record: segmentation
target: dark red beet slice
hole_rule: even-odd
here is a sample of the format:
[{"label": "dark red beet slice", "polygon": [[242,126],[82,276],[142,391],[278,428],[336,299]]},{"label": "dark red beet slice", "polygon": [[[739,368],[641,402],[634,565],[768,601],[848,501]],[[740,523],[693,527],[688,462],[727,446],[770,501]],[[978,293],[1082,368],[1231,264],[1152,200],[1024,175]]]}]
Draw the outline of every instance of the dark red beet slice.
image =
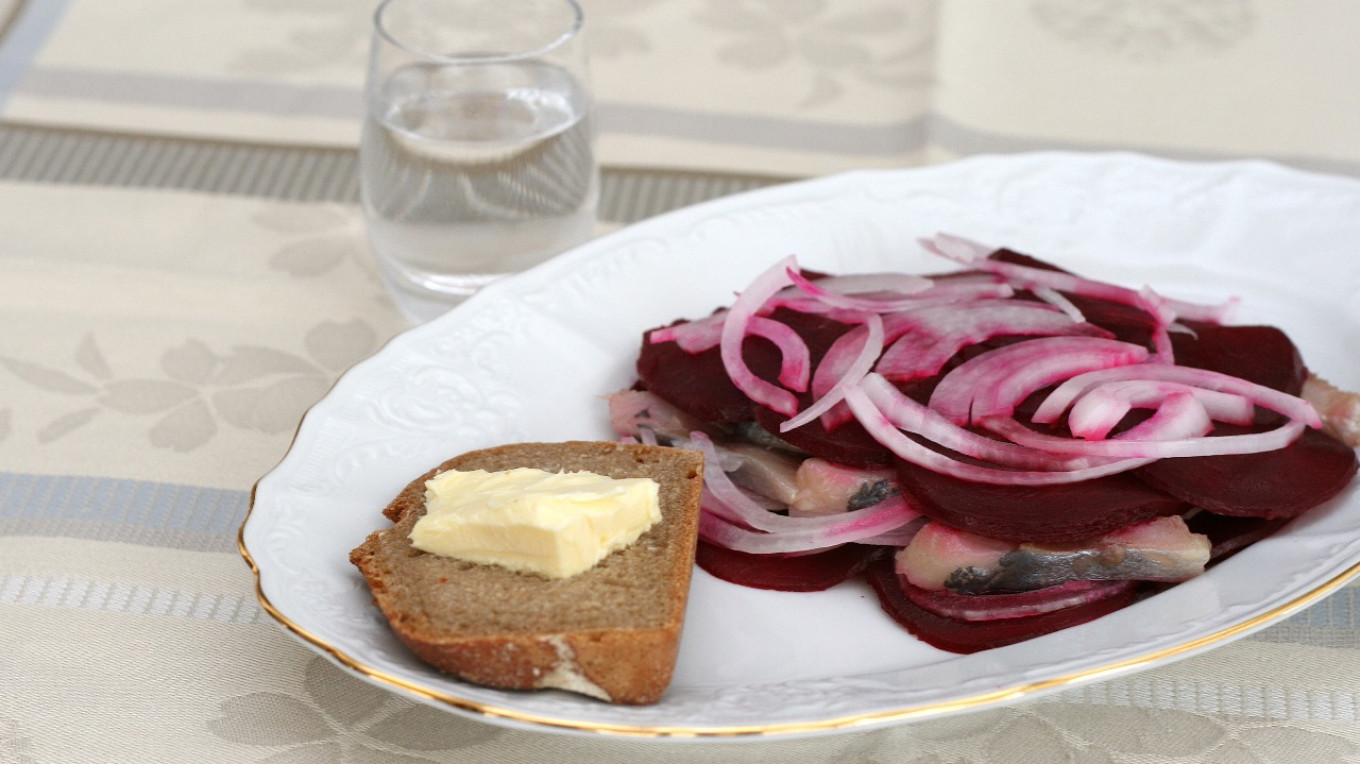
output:
[{"label": "dark red beet slice", "polygon": [[1015,264],[1038,269],[1071,274],[1072,272],[1035,257],[1005,248],[1001,248],[989,255],[988,259]]},{"label": "dark red beet slice", "polygon": [[[752,401],[728,379],[718,347],[691,355],[674,342],[651,343],[644,334],[636,367],[642,386],[674,405],[683,412],[703,421],[717,424],[746,421],[751,418]],[[745,358],[753,370],[768,372],[772,367],[777,373],[778,352],[773,344],[761,338],[748,338],[743,345]]]},{"label": "dark red beet slice", "polygon": [[1225,515],[1206,512],[1198,512],[1186,521],[1191,532],[1202,534],[1208,537],[1211,544],[1210,565],[1227,558],[1250,545],[1274,533],[1288,522],[1288,518],[1277,518],[1273,519]]},{"label": "dark red beet slice", "polygon": [[[1111,331],[1119,340],[1150,347],[1156,321],[1148,312],[1138,308],[1088,296],[1063,293],[1066,298],[1081,311],[1085,320]],[[1034,257],[1005,249],[991,254],[990,259],[1039,269],[1067,273],[1071,272]]]},{"label": "dark red beet slice", "polygon": [[1296,395],[1300,393],[1307,375],[1306,367],[1295,345],[1285,333],[1276,327],[1259,325],[1225,326],[1202,322],[1182,322],[1193,331],[1193,335],[1177,332],[1171,334],[1173,350],[1178,365],[1215,371],[1242,378],[1273,389]]},{"label": "dark red beet slice", "polygon": [[[1356,451],[1320,430],[1309,429],[1291,445],[1283,449],[1257,454],[1227,455],[1159,460],[1136,470],[1135,474],[1148,484],[1207,511],[1228,515],[1273,518],[1291,518],[1333,497],[1348,485],[1357,472]],[[1225,424],[1216,431],[1229,429]]]},{"label": "dark red beet slice", "polygon": [[900,587],[900,580],[890,559],[872,562],[865,573],[885,612],[915,636],[930,645],[947,651],[966,654],[1016,643],[1090,621],[1133,603],[1137,597],[1137,588],[1130,588],[1117,595],[1083,605],[1034,616],[986,621],[965,621],[948,618],[931,613],[912,602]]},{"label": "dark red beet slice", "polygon": [[1116,339],[1152,349],[1152,339],[1156,324],[1155,319],[1147,312],[1138,308],[1093,297],[1064,293],[1065,297],[1081,312],[1086,321],[1106,329],[1114,334]]},{"label": "dark red beet slice", "polygon": [[747,587],[769,590],[797,592],[823,591],[845,581],[862,571],[879,548],[860,544],[847,544],[825,551],[799,555],[759,555],[735,551],[700,540],[696,552],[696,562],[699,567],[717,578]]},{"label": "dark red beet slice", "polygon": [[[673,342],[652,343],[648,338],[649,331],[643,334],[636,370],[642,386],[693,417],[716,424],[750,421],[757,406],[733,384],[727,374],[717,347],[698,353],[688,353]],[[779,308],[770,317],[786,324],[795,330],[808,346],[814,367],[835,339],[849,329],[848,325],[817,315]],[[777,380],[780,367],[780,354],[774,343],[759,337],[747,337],[743,342],[743,357],[750,369],[758,376],[769,381]]]},{"label": "dark red beet slice", "polygon": [[1097,537],[1140,521],[1158,516],[1183,513],[1186,503],[1150,486],[1132,475],[1120,474],[1070,484],[1047,486],[1011,486],[976,483],[941,474],[904,462],[899,462],[897,470],[904,494],[914,498],[923,513],[957,528],[991,538],[1021,542],[1050,543],[1074,542]]}]

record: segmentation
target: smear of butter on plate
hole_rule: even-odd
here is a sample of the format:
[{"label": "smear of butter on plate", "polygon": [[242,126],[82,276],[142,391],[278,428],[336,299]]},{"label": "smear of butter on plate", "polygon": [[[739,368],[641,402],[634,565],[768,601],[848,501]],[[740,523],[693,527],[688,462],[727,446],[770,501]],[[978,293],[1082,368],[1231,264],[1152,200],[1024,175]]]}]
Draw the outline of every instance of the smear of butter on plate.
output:
[{"label": "smear of butter on plate", "polygon": [[501,471],[444,471],[425,482],[426,514],[416,522],[409,536],[414,547],[430,553],[556,578],[569,577],[590,569],[610,553],[632,543],[660,519],[659,486],[652,478],[612,478],[588,472],[553,473],[528,467]]}]

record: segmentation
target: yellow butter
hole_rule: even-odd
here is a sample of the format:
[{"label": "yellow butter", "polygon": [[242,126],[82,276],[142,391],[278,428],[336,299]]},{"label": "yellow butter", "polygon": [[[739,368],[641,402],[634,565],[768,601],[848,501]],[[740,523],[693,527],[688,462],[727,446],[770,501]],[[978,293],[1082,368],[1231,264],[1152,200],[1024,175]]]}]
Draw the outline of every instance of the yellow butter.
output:
[{"label": "yellow butter", "polygon": [[563,579],[589,569],[610,553],[632,543],[661,518],[658,483],[648,478],[616,479],[588,472],[552,473],[527,467],[503,471],[444,471],[425,483],[426,514],[413,525],[410,538],[414,547],[430,553]]}]

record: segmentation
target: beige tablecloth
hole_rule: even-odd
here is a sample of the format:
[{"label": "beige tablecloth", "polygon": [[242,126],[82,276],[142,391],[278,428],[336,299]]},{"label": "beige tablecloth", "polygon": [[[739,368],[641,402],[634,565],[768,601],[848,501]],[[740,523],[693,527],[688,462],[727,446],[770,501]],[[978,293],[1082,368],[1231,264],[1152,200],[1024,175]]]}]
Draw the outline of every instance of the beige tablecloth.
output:
[{"label": "beige tablecloth", "polygon": [[[359,682],[291,639],[261,609],[235,543],[253,483],[283,456],[301,415],[341,373],[408,326],[377,281],[355,200],[354,157],[371,0],[12,0],[0,3],[0,622],[0,762],[637,762],[1311,762],[1360,760],[1360,634],[1353,587],[1252,637],[1173,665],[979,713],[870,731],[802,739],[695,746],[512,730],[435,711]],[[986,3],[975,0],[585,0],[606,170],[603,227],[625,224],[683,204],[775,182],[857,168],[919,165],[971,154],[1041,149],[1134,150],[1176,158],[1263,158],[1313,170],[1360,176],[1360,46],[1353,45],[1360,7],[1337,0],[1202,0],[1195,2],[1044,0]]]}]

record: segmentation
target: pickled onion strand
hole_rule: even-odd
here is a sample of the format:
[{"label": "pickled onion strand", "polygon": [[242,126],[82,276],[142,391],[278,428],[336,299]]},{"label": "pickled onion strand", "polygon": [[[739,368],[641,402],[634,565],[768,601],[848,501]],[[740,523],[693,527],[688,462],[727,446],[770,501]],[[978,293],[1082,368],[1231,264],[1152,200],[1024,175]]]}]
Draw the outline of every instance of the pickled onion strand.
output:
[{"label": "pickled onion strand", "polygon": [[1081,373],[1140,362],[1148,356],[1148,349],[1130,343],[1094,337],[1058,337],[1038,338],[992,350],[967,361],[945,374],[931,395],[929,405],[958,425],[965,425],[977,418],[1011,412],[1017,404],[1033,392]]},{"label": "pickled onion strand", "polygon": [[1170,339],[1169,328],[1176,320],[1176,313],[1170,306],[1167,299],[1157,294],[1148,286],[1139,292],[1140,307],[1155,320],[1151,336],[1153,351],[1151,359],[1161,363],[1174,364],[1174,350]]},{"label": "pickled onion strand", "polygon": [[[997,274],[1015,286],[1028,289],[1046,287],[1064,292],[1103,299],[1135,307],[1145,307],[1138,291],[1106,282],[1059,271],[1049,270],[991,259],[990,255],[1000,249],[946,233],[939,233],[932,239],[918,239],[922,247],[931,252],[963,264]],[[1238,302],[1237,297],[1217,306],[1164,298],[1163,305],[1180,318],[1217,323],[1226,321]]]},{"label": "pickled onion strand", "polygon": [[899,547],[905,547],[929,520],[927,516],[922,515],[905,524],[875,536],[857,540],[859,544]]},{"label": "pickled onion strand", "polygon": [[[817,290],[839,295],[874,294],[895,294],[899,296],[917,293],[931,288],[934,283],[929,277],[897,272],[850,274],[823,277],[815,280],[815,285]],[[795,289],[802,290],[798,285],[799,279],[795,278]]]},{"label": "pickled onion strand", "polygon": [[[780,383],[793,390],[801,392],[807,388],[811,365],[810,356],[805,340],[786,324],[769,318],[757,315],[752,317],[747,324],[747,334],[764,338],[774,343],[781,353]],[[648,342],[655,343],[673,341],[683,350],[692,354],[700,353],[720,345],[723,325],[727,315],[727,311],[719,311],[707,317],[653,330],[648,335]]]},{"label": "pickled onion strand", "polygon": [[791,392],[770,383],[754,374],[747,365],[742,354],[743,339],[750,333],[749,325],[768,298],[790,284],[789,272],[797,267],[796,260],[792,255],[780,260],[761,274],[744,290],[734,300],[723,323],[719,348],[722,361],[728,376],[736,387],[753,401],[787,416],[796,415],[798,408],[797,397]]},{"label": "pickled onion strand", "polygon": [[845,400],[859,423],[881,444],[903,460],[936,472],[969,481],[999,485],[1034,486],[1066,484],[1120,473],[1150,463],[1155,459],[1121,459],[1080,469],[1047,471],[1013,471],[966,463],[921,445],[896,427],[886,417],[869,399],[863,388],[852,388],[846,392]]},{"label": "pickled onion strand", "polygon": [[1085,322],[1085,318],[1081,310],[1064,295],[1057,290],[1049,287],[1038,287],[1033,290],[1036,297],[1060,310],[1075,322],[1079,323]]},{"label": "pickled onion strand", "polygon": [[899,495],[884,500],[873,506],[833,516],[838,522],[771,533],[743,528],[723,518],[706,503],[700,517],[700,536],[706,540],[732,550],[757,554],[812,551],[883,536],[922,517]]},{"label": "pickled onion strand", "polygon": [[1167,440],[1138,440],[1117,438],[1093,441],[1067,438],[1037,433],[1010,417],[999,416],[983,419],[981,426],[1017,444],[1045,451],[1056,456],[1074,456],[1081,455],[1122,460],[1152,460],[1171,458],[1259,453],[1281,449],[1293,443],[1305,429],[1305,423],[1294,419],[1267,432],[1204,437],[1195,437]]},{"label": "pickled onion strand", "polygon": [[760,316],[753,316],[746,327],[749,334],[767,339],[776,345],[781,354],[781,369],[777,380],[787,388],[800,393],[807,389],[811,373],[811,362],[810,353],[805,341],[796,331],[786,324],[776,320]]},{"label": "pickled onion strand", "polygon": [[986,301],[972,304],[936,306],[891,314],[884,322],[900,335],[891,342],[873,369],[895,381],[935,376],[950,359],[966,346],[979,343],[1000,335],[1076,335],[1112,338],[1112,333],[1091,324],[1074,322],[1058,308],[1039,303]]},{"label": "pickled onion strand", "polygon": [[1201,369],[1156,363],[1145,363],[1092,371],[1074,376],[1061,384],[1045,398],[1031,417],[1032,421],[1040,423],[1053,423],[1084,393],[1100,383],[1129,380],[1145,380],[1177,383],[1207,390],[1243,396],[1254,404],[1304,423],[1310,427],[1321,428],[1322,422],[1313,406],[1301,398],[1232,375]]},{"label": "pickled onion strand", "polygon": [[723,309],[701,319],[693,320],[655,329],[648,333],[648,341],[653,344],[670,341],[676,342],[685,352],[698,353],[719,345],[721,338],[722,325],[728,312]]},{"label": "pickled onion strand", "polygon": [[792,532],[811,533],[840,532],[844,527],[859,528],[866,523],[882,523],[881,532],[919,516],[899,495],[860,509],[829,515],[793,517],[769,511],[756,502],[734,483],[722,468],[720,458],[710,439],[702,433],[695,432],[691,444],[705,455],[705,490],[717,512],[727,520],[743,524],[755,530],[780,534]]},{"label": "pickled onion strand", "polygon": [[[1068,414],[1067,427],[1074,436],[1089,439],[1103,439],[1132,408],[1152,408],[1169,395],[1180,393],[1190,393],[1200,402],[1211,420],[1243,425],[1254,422],[1255,404],[1245,396],[1170,382],[1142,379],[1102,383],[1092,387],[1074,402]],[[1053,420],[1036,421],[1047,424]]]},{"label": "pickled onion strand", "polygon": [[1040,471],[1068,470],[1094,466],[1094,461],[1087,459],[1056,458],[1051,454],[1008,442],[995,440],[958,426],[937,412],[903,394],[882,376],[872,372],[861,380],[859,388],[876,409],[896,428],[919,435],[936,444],[961,454],[1007,467]]},{"label": "pickled onion strand", "polygon": [[1116,435],[1113,439],[1129,442],[1140,441],[1154,441],[1165,442],[1189,439],[1202,439],[1214,429],[1213,421],[1202,401],[1193,392],[1171,393],[1158,405],[1150,418]]},{"label": "pickled onion strand", "polygon": [[[779,432],[786,432],[815,420],[842,400],[846,389],[860,380],[871,368],[882,352],[884,341],[883,320],[877,314],[869,314],[864,324],[848,332],[842,338],[854,335],[854,340],[864,335],[856,354],[844,364],[844,371],[832,372],[839,374],[829,388],[809,406],[795,416],[780,423]],[[842,354],[853,346],[849,341],[843,345],[838,341],[819,364],[819,374],[822,366],[838,370],[842,364]],[[832,351],[837,352],[836,356],[832,356]]]},{"label": "pickled onion strand", "polygon": [[[911,299],[903,299],[898,306],[880,305],[876,308],[890,308],[889,312],[914,309],[921,306],[936,304],[955,304],[978,300],[1003,300],[1014,295],[1014,289],[1008,285],[995,281],[974,281],[950,280],[913,295]],[[854,318],[845,318],[865,311],[857,308],[848,308],[832,305],[817,297],[800,292],[796,289],[784,290],[767,301],[763,314],[781,307],[805,313],[822,315],[852,323]]]},{"label": "pickled onion strand", "polygon": [[913,586],[901,574],[903,593],[916,605],[927,611],[947,618],[969,622],[980,622],[1033,616],[1087,604],[1127,592],[1137,582],[1126,580],[1096,581],[1076,580],[1039,589],[1015,593],[977,595],[928,590]]},{"label": "pickled onion strand", "polygon": [[798,289],[828,306],[853,310],[871,311],[880,313],[898,310],[911,305],[919,298],[912,296],[927,290],[933,283],[928,279],[917,277],[919,280],[912,291],[899,293],[893,292],[884,297],[842,294],[822,286],[820,281],[811,281],[795,270],[790,269],[788,276]]}]

